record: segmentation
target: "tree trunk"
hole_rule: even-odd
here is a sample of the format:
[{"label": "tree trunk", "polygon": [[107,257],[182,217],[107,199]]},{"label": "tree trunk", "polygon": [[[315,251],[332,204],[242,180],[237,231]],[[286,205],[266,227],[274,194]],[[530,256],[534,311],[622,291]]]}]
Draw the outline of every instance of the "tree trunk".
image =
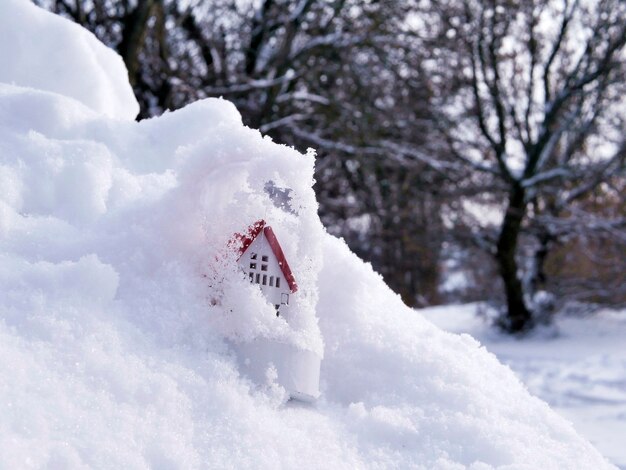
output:
[{"label": "tree trunk", "polygon": [[145,0],[139,2],[135,9],[124,18],[122,40],[118,47],[118,51],[122,57],[128,70],[130,85],[135,86],[138,82],[137,77],[140,72],[140,65],[139,56],[144,43],[145,38],[148,28],[148,23],[158,0]]},{"label": "tree trunk", "polygon": [[529,283],[530,294],[533,295],[539,291],[545,289],[546,282],[547,278],[545,270],[546,260],[555,241],[554,237],[548,231],[543,231],[537,235],[538,247],[535,249],[532,262],[532,271],[529,277],[530,282]]},{"label": "tree trunk", "polygon": [[521,224],[525,214],[526,205],[524,189],[518,186],[512,189],[509,195],[508,205],[497,244],[496,258],[505,290],[507,305],[507,311],[505,317],[501,320],[500,324],[507,332],[514,333],[524,332],[532,327],[532,316],[524,301],[524,295],[521,281],[518,277],[518,267],[516,259],[516,254]]}]

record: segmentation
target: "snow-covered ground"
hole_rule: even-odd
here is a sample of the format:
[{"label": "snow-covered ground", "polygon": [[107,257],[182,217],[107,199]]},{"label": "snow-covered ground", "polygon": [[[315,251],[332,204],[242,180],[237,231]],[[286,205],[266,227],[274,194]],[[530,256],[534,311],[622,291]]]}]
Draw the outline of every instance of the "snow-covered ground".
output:
[{"label": "snow-covered ground", "polygon": [[420,314],[447,331],[470,334],[484,345],[504,363],[510,366],[533,394],[548,402],[556,411],[574,424],[575,429],[590,440],[604,455],[621,468],[626,469],[626,311],[603,310],[593,315],[558,317],[554,327],[541,331],[529,338],[518,340],[494,332],[483,318],[476,315],[476,305],[431,308],[420,310]]},{"label": "snow-covered ground", "polygon": [[[414,313],[342,241],[327,235],[318,217],[313,184],[314,152],[303,155],[243,126],[237,110],[224,100],[204,100],[151,120],[134,122],[136,107],[119,57],[82,29],[23,0],[1,0],[0,5],[0,343],[0,468],[120,468],[137,469],[252,468],[595,469],[613,468],[594,447],[542,401],[530,395],[513,373],[469,336],[446,333]],[[258,288],[243,278],[228,247],[229,239],[261,217],[273,226],[300,288],[290,303],[289,323],[277,316]],[[269,367],[266,382],[254,383],[240,371],[231,345],[254,341],[258,337],[322,355],[320,398],[314,406],[290,402]],[[266,190],[268,184],[291,189],[289,211],[277,206]]]}]

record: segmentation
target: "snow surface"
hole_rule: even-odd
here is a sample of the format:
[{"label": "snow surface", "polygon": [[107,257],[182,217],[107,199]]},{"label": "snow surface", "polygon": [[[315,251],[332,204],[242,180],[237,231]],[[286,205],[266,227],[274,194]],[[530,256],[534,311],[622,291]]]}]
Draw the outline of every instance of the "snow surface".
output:
[{"label": "snow surface", "polygon": [[[302,155],[243,126],[235,107],[223,100],[206,100],[139,124],[77,101],[71,88],[77,69],[60,67],[50,83],[0,83],[0,447],[1,468],[255,468],[594,469],[613,468],[598,451],[543,402],[529,394],[514,374],[468,335],[447,334],[415,314],[342,241],[327,235],[319,221],[313,187],[314,153]],[[262,216],[273,226],[301,288],[289,324],[278,318],[257,289],[243,278],[226,246],[231,236]],[[255,384],[240,374],[230,344],[256,338],[277,341],[324,355],[321,373],[321,398],[314,407],[288,402],[271,369],[264,384]],[[72,25],[20,2],[9,0],[2,11],[33,12],[13,17],[13,34],[32,31],[34,21],[44,52],[59,32],[71,43],[94,39]],[[91,83],[94,97],[120,100],[119,89],[107,85],[125,80],[125,71],[113,65],[102,80]],[[270,180],[276,188],[292,188],[289,212],[279,209],[264,190]],[[74,50],[73,64],[90,70],[89,55],[98,45]],[[54,65],[55,57],[35,51],[42,69]],[[20,76],[14,69],[2,76]]]},{"label": "snow surface", "polygon": [[626,434],[626,349],[623,344],[626,333],[626,311],[603,310],[591,315],[578,316],[568,315],[559,316],[554,327],[541,331],[529,338],[520,341],[494,333],[484,318],[476,315],[476,305],[425,308],[418,312],[444,329],[456,333],[468,333],[478,339],[503,362],[511,367],[527,386],[532,393],[547,401],[553,409],[573,423],[576,429],[595,444],[599,450],[620,468],[626,469],[626,449],[623,444]]},{"label": "snow surface", "polygon": [[93,34],[68,20],[51,14],[24,0],[0,0],[0,82],[56,92],[75,99],[96,111],[110,117],[122,119],[134,119],[140,110],[133,93],[122,58],[98,41]]}]

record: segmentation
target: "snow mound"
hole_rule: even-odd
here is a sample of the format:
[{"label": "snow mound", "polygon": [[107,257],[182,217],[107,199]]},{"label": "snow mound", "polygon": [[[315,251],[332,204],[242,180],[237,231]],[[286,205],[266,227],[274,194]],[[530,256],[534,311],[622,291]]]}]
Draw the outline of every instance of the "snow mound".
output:
[{"label": "snow mound", "polygon": [[553,410],[573,422],[578,432],[590,440],[600,451],[620,468],[626,468],[626,450],[623,444],[626,424],[626,351],[623,345],[626,334],[626,310],[601,310],[591,314],[586,313],[562,312],[554,324],[548,329],[541,331],[521,342],[496,333],[490,329],[483,315],[477,315],[477,311],[485,307],[474,304],[469,304],[461,307],[436,307],[420,310],[421,314],[445,330],[457,333],[469,333],[479,339],[522,379],[532,393],[547,401]]},{"label": "snow mound", "polygon": [[76,99],[96,111],[112,118],[133,119],[139,113],[139,107],[128,81],[128,75],[122,59],[114,52],[99,42],[93,34],[68,20],[47,12],[24,0],[1,0],[0,6],[0,82],[54,92]]},{"label": "snow mound", "polygon": [[[326,234],[316,214],[318,208],[312,188],[314,153],[302,155],[244,127],[235,108],[224,100],[206,100],[142,123],[112,118],[42,85],[40,90],[15,84],[0,84],[0,365],[0,455],[6,468],[424,468],[459,469],[612,468],[599,453],[541,401],[530,396],[512,373],[469,336],[446,334],[410,311],[370,268],[353,255],[343,242]],[[261,217],[272,225],[300,286],[293,322],[285,323],[241,275],[226,247],[231,237]],[[261,337],[322,355],[321,396],[315,407],[289,402],[272,369],[267,370],[266,383],[254,383],[239,372],[231,344]],[[275,203],[266,188],[269,182],[276,188],[290,188],[289,211]],[[59,20],[32,10],[42,34]],[[31,18],[21,17],[19,28],[32,29]],[[69,27],[65,30],[81,41],[85,33]],[[16,12],[32,8],[10,0]],[[76,63],[85,64],[88,58],[75,57]]]}]

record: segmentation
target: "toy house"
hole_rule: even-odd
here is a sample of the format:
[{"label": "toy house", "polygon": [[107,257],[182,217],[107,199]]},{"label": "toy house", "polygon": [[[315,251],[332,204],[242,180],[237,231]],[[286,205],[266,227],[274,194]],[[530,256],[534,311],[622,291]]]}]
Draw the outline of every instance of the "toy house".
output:
[{"label": "toy house", "polygon": [[298,289],[295,279],[276,236],[271,227],[262,220],[259,220],[250,227],[245,235],[237,235],[240,245],[238,263],[240,267],[245,273],[250,282],[259,286],[265,297],[275,308],[277,317],[282,316],[288,321],[289,313],[290,298]]},{"label": "toy house", "polygon": [[[312,351],[301,349],[287,342],[281,342],[266,338],[260,337],[250,341],[234,343],[233,347],[236,351],[241,372],[259,384],[267,383],[267,370],[274,368],[277,374],[276,380],[292,398],[310,402],[316,400],[319,395],[319,386],[321,358]],[[277,238],[272,229],[264,220],[259,220],[248,228],[244,234],[236,234],[231,241],[231,247],[237,250],[237,263],[250,283],[258,286],[269,303],[273,305],[277,316],[289,322],[294,295],[298,289],[295,278]]]}]

